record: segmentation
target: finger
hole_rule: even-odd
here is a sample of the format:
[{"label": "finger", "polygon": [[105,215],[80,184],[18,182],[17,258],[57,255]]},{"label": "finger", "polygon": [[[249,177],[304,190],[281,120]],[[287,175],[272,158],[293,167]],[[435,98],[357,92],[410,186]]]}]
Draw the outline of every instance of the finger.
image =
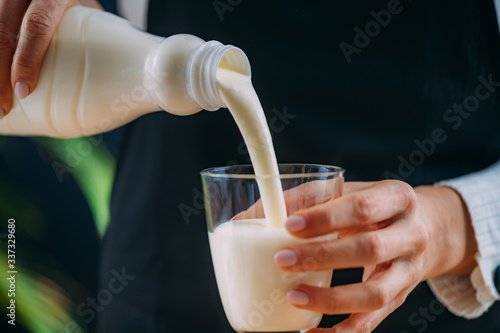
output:
[{"label": "finger", "polygon": [[391,218],[405,212],[410,212],[414,209],[416,201],[416,196],[414,191],[411,186],[403,182],[399,181],[390,180],[375,183],[365,190],[356,192],[298,212],[288,218],[285,222],[285,226],[290,233],[297,237],[308,238],[330,233],[368,225],[372,223],[380,222]]},{"label": "finger", "polygon": [[395,301],[383,308],[375,311],[364,313],[356,313],[351,315],[345,320],[331,328],[316,328],[308,331],[305,333],[367,333],[371,332],[391,313],[400,306],[397,301]]},{"label": "finger", "polygon": [[389,268],[376,274],[365,282],[338,286],[331,288],[324,288],[305,285],[299,285],[287,294],[287,300],[297,308],[304,309],[327,314],[341,314],[367,312],[373,311],[384,308],[393,302],[402,303],[401,293],[413,289],[419,281],[418,277],[420,276],[415,267],[409,264],[405,261],[395,261],[390,264]]},{"label": "finger", "polygon": [[50,43],[57,26],[60,21],[70,0],[33,0],[28,8],[23,20],[21,28],[21,32],[17,48],[14,56],[12,68],[12,83],[16,96],[20,99],[27,97],[35,88],[37,83],[41,65]]},{"label": "finger", "polygon": [[323,332],[322,333],[340,332],[365,333],[371,332],[388,316],[404,303],[405,300],[411,290],[404,290],[388,305],[378,310],[364,313],[355,313],[350,315],[347,319],[336,325],[330,331],[317,331],[313,330],[308,332],[315,333]]},{"label": "finger", "polygon": [[416,225],[410,225],[404,220],[400,220],[383,229],[354,235],[346,238],[295,245],[279,251],[274,256],[275,261],[283,270],[292,272],[319,271],[333,269],[341,269],[362,267],[382,263],[397,258],[411,255],[422,252],[427,246],[428,235],[426,235],[426,229]]},{"label": "finger", "polygon": [[9,113],[12,106],[11,70],[13,54],[15,53],[18,32],[21,25],[22,18],[28,5],[28,0],[19,0],[15,1],[3,1],[0,5],[0,119]]},{"label": "finger", "polygon": [[364,182],[357,182],[352,181],[344,183],[343,190],[344,195],[350,194],[356,192],[366,189],[372,186],[375,183],[366,181]]}]

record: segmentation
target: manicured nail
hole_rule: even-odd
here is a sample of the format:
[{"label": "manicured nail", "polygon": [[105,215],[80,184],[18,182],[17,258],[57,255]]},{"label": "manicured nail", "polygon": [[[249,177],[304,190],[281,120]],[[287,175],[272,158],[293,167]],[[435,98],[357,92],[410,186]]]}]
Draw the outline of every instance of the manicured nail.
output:
[{"label": "manicured nail", "polygon": [[309,296],[305,293],[301,291],[295,290],[291,290],[293,291],[288,292],[286,296],[287,301],[294,304],[299,305],[306,305],[310,302]]},{"label": "manicured nail", "polygon": [[2,107],[0,107],[0,120],[4,118],[6,114],[5,109]]},{"label": "manicured nail", "polygon": [[26,98],[29,94],[30,92],[30,88],[28,84],[24,82],[20,81],[16,83],[15,88],[15,94],[18,99],[22,99]]},{"label": "manicured nail", "polygon": [[288,218],[285,222],[285,227],[288,231],[293,232],[297,232],[302,230],[306,227],[306,223],[304,218],[302,216],[294,215]]},{"label": "manicured nail", "polygon": [[295,251],[288,249],[284,249],[286,250],[281,250],[276,253],[274,257],[275,262],[280,266],[285,267],[287,267],[295,265],[298,261],[298,257]]}]

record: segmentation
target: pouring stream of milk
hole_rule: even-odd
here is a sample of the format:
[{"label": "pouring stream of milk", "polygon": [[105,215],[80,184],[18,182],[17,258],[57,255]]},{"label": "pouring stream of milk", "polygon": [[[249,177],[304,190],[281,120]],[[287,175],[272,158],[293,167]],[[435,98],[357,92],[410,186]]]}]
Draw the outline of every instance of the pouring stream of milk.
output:
[{"label": "pouring stream of milk", "polygon": [[265,216],[269,227],[281,228],[287,216],[285,203],[275,154],[270,133],[262,107],[252,84],[250,75],[244,74],[225,62],[220,63],[217,73],[217,80],[219,91],[224,102],[229,109],[239,128],[248,150],[254,169],[262,199]]}]

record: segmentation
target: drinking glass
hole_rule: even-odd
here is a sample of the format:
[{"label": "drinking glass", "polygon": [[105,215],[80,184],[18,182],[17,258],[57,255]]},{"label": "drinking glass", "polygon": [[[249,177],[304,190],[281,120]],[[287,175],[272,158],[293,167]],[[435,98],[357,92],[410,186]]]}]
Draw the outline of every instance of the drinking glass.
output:
[{"label": "drinking glass", "polygon": [[[307,272],[297,273],[284,272],[275,263],[273,257],[276,252],[289,246],[302,243],[334,240],[338,235],[331,234],[311,239],[300,239],[292,236],[283,228],[268,227],[265,220],[257,180],[251,165],[242,165],[207,169],[201,172],[204,194],[205,210],[212,258],[219,292],[224,308],[225,313],[232,327],[239,332],[297,332],[316,327],[321,320],[322,314],[297,308],[286,301],[286,293],[298,284],[305,284],[321,287],[330,287],[332,271],[314,271],[314,266],[318,264],[318,258],[306,258],[303,264]],[[307,164],[279,164],[279,172],[288,215],[296,211],[326,202],[342,195],[344,169],[338,167]],[[318,254],[323,250],[318,242]]]}]

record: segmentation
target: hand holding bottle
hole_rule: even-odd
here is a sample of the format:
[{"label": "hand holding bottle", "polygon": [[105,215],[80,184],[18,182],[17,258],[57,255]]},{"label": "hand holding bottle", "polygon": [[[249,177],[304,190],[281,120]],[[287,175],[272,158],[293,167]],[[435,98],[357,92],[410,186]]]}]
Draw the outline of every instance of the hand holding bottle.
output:
[{"label": "hand holding bottle", "polygon": [[12,107],[12,92],[20,99],[27,97],[34,89],[37,83],[41,65],[55,30],[64,13],[68,8],[79,5],[97,8],[102,8],[97,0],[0,0],[0,119],[9,113]]},{"label": "hand holding bottle", "polygon": [[[24,17],[18,44],[12,43],[10,49],[4,45],[4,59],[0,59],[0,64],[5,66],[4,72],[0,71],[0,89],[5,96],[0,95],[0,108],[9,112],[0,123],[0,135],[31,136],[46,136],[58,138],[70,138],[100,134],[122,126],[145,114],[163,110],[176,115],[191,115],[204,109],[215,110],[225,105],[214,95],[216,69],[222,59],[233,66],[242,66],[241,70],[249,72],[250,68],[245,54],[234,47],[214,41],[206,42],[194,35],[180,34],[166,38],[152,35],[135,27],[125,19],[99,9],[72,5],[78,2],[68,2],[66,10],[60,8],[54,11],[63,15],[52,28],[48,28],[48,22],[57,22],[47,14],[30,14],[31,7],[36,1],[32,0]],[[44,24],[36,23],[37,18],[47,18]],[[0,33],[1,29],[1,4],[0,0]]]}]

